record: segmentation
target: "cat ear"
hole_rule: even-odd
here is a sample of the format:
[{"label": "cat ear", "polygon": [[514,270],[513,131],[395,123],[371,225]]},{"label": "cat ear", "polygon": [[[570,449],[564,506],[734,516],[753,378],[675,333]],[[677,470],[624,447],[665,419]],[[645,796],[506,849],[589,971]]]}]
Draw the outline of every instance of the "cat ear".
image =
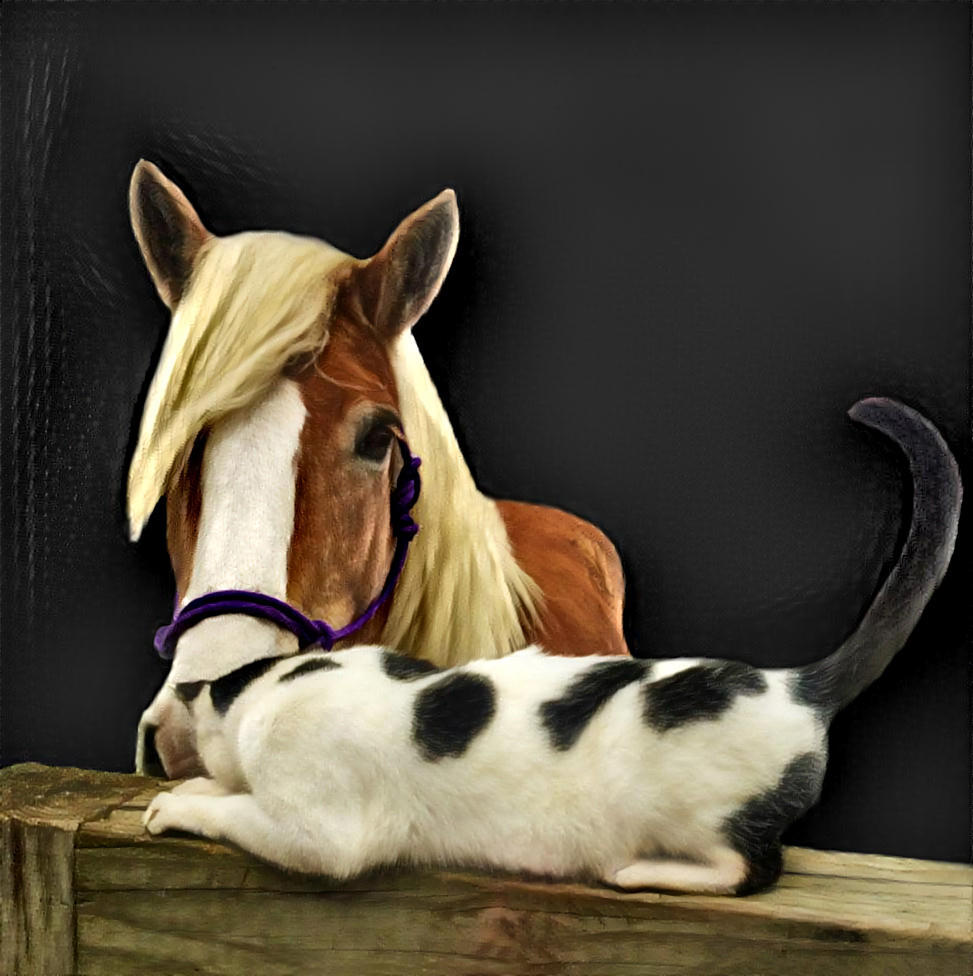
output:
[{"label": "cat ear", "polygon": [[379,252],[356,269],[353,275],[353,285],[362,314],[384,338],[391,339],[411,328],[426,311],[438,293],[455,253],[459,231],[459,220],[455,192],[447,189],[402,221]]},{"label": "cat ear", "polygon": [[135,168],[131,181],[129,198],[132,227],[144,260],[162,300],[171,310],[177,306],[187,287],[201,246],[211,236],[181,190],[163,175],[155,165],[141,159]]}]

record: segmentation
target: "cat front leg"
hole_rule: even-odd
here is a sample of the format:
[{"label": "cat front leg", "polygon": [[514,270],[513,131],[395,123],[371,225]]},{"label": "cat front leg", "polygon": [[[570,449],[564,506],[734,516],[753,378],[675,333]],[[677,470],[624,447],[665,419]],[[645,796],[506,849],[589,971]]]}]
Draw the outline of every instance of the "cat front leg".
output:
[{"label": "cat front leg", "polygon": [[210,781],[200,777],[181,784],[171,791],[159,793],[150,803],[141,821],[148,832],[155,835],[171,830],[178,830],[203,836],[213,839],[228,839],[234,816],[252,817],[248,809],[253,798],[246,794],[233,794],[213,795],[208,785]]},{"label": "cat front leg", "polygon": [[178,784],[169,791],[172,795],[198,795],[221,796],[229,795],[232,791],[222,785],[215,779],[208,777],[195,777]]},{"label": "cat front leg", "polygon": [[157,835],[170,830],[179,830],[219,841],[229,841],[265,860],[285,868],[340,878],[350,877],[368,867],[356,853],[356,845],[335,843],[337,832],[325,829],[310,831],[304,823],[293,822],[285,816],[270,817],[250,793],[230,793],[219,795],[172,791],[161,793],[154,798],[143,817],[143,824],[150,834]]}]

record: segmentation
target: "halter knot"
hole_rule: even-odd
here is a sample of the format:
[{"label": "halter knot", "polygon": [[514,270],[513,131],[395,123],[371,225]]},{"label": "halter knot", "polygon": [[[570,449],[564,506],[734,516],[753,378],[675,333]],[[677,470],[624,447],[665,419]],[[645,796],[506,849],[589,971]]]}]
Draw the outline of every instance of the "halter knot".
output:
[{"label": "halter knot", "polygon": [[[397,536],[412,539],[420,528],[411,515],[411,511],[418,499],[421,485],[418,470],[422,462],[420,458],[407,454],[407,447],[403,452],[404,462],[397,479],[396,485],[391,494],[390,501],[390,514],[393,533]],[[399,443],[404,447],[404,441]]]}]

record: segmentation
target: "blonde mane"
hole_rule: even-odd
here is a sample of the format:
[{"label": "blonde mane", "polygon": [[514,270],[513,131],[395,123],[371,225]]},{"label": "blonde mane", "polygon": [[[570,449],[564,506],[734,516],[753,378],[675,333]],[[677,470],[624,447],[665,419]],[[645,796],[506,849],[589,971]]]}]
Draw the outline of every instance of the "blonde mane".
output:
[{"label": "blonde mane", "polygon": [[[293,357],[319,351],[327,341],[336,269],[354,260],[321,241],[278,233],[246,233],[209,240],[203,247],[187,293],[177,307],[146,402],[128,481],[128,514],[132,539],[137,539],[185,450],[204,427],[266,395]],[[413,452],[422,458],[423,491],[414,513],[422,529],[412,545],[381,638],[384,644],[443,665],[479,658],[499,657],[526,644],[525,628],[535,620],[539,590],[513,559],[506,529],[494,502],[477,490],[437,393],[410,332],[395,342],[392,357],[405,432]]]},{"label": "blonde mane", "polygon": [[383,643],[445,666],[473,659],[499,657],[526,645],[525,630],[535,622],[540,590],[513,558],[506,528],[494,502],[479,492],[464,460],[446,414],[410,331],[399,338],[392,356],[404,428],[413,452],[422,458],[422,491],[414,512],[421,529],[410,549],[382,636]]}]

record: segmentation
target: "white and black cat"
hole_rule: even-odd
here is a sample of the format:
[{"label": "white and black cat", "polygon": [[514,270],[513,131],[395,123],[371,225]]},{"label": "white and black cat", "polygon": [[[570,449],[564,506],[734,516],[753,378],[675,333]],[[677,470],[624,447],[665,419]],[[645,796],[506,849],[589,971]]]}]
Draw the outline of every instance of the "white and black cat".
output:
[{"label": "white and black cat", "polygon": [[766,671],[733,661],[550,657],[535,648],[446,670],[375,647],[257,661],[212,682],[179,685],[176,690],[193,715],[200,754],[213,779],[193,779],[154,799],[144,819],[150,833],[178,829],[230,841],[282,867],[346,878],[380,865],[403,863],[494,867],[549,876],[597,879],[620,888],[746,894],[773,884],[781,871],[780,833],[817,800],[825,767],[827,726],[834,715],[877,678],[905,641],[945,571],[954,546],[962,490],[955,461],[937,431],[915,411],[885,398],[857,403],[850,416],[895,440],[909,459],[914,480],[912,525],[895,565],[856,631],[831,656],[807,667]]}]

